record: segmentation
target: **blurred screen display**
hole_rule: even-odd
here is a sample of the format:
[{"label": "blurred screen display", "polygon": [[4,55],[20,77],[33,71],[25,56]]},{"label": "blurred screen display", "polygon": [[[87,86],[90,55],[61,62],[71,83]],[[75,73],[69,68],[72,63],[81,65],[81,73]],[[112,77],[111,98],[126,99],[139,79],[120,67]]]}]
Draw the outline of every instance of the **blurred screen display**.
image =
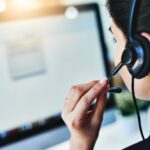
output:
[{"label": "blurred screen display", "polygon": [[96,16],[93,11],[80,12],[77,16],[70,17],[64,14],[62,14],[55,16],[50,16],[28,19],[4,22],[0,24],[0,91],[0,132],[6,130],[11,129],[26,123],[37,121],[37,120],[51,116],[61,111],[68,91],[71,86],[76,84],[88,82],[96,79],[100,79],[106,75],[98,29]]}]

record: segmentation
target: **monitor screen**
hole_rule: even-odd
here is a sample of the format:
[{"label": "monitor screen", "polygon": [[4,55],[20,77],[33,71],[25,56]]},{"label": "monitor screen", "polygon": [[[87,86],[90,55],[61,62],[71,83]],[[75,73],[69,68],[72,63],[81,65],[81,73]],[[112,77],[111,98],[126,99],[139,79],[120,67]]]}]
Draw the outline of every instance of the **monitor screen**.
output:
[{"label": "monitor screen", "polygon": [[81,83],[85,83],[94,80],[100,79],[106,76],[106,70],[104,62],[102,46],[100,42],[100,38],[98,30],[97,17],[93,10],[83,11],[79,11],[73,7],[68,9],[63,13],[61,14],[31,18],[1,22],[0,25],[0,88],[0,132],[6,131],[28,123],[34,122],[38,120],[52,116],[61,111],[68,91],[71,86]]}]

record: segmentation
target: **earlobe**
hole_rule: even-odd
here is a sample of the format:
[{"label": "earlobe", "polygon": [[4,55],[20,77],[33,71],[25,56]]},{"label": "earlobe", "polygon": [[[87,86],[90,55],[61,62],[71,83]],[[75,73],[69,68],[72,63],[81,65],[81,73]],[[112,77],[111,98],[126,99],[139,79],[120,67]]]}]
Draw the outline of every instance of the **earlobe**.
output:
[{"label": "earlobe", "polygon": [[141,35],[146,38],[150,41],[150,33],[144,32],[142,32]]}]

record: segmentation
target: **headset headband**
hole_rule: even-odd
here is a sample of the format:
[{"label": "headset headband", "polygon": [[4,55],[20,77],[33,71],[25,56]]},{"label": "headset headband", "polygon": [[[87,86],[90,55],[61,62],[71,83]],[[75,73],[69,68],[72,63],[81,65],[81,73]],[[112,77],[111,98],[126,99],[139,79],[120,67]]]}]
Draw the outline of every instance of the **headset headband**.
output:
[{"label": "headset headband", "polygon": [[132,0],[131,3],[130,15],[129,19],[129,23],[128,28],[129,28],[128,31],[128,41],[131,42],[133,41],[134,36],[133,36],[136,32],[136,28],[135,27],[137,26],[138,18],[137,20],[140,9],[141,1],[143,0]]}]

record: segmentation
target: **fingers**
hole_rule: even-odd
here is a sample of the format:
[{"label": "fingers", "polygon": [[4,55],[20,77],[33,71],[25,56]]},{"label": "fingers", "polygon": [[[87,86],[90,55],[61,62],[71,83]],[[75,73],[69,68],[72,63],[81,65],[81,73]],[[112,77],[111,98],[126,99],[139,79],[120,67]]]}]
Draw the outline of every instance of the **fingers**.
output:
[{"label": "fingers", "polygon": [[73,110],[76,106],[80,98],[90,89],[97,83],[99,82],[97,81],[94,81],[90,82],[86,84],[82,84],[74,86],[72,86],[67,97],[67,99],[65,103],[64,110],[64,111],[69,112],[73,111]]},{"label": "fingers", "polygon": [[101,82],[99,82],[92,87],[81,99],[76,106],[73,112],[74,112],[74,113],[78,119],[80,119],[84,118],[85,114],[86,115],[89,108],[91,104],[95,99],[96,97],[97,99],[98,95],[100,95],[101,92],[106,88],[107,84],[107,80],[106,79],[102,81],[104,82],[99,83]]},{"label": "fingers", "polygon": [[96,123],[100,123],[102,121],[103,115],[107,101],[106,101],[108,89],[109,89],[109,86],[107,86],[97,98],[97,100],[95,106],[93,115],[92,119],[93,121],[92,122]]}]

